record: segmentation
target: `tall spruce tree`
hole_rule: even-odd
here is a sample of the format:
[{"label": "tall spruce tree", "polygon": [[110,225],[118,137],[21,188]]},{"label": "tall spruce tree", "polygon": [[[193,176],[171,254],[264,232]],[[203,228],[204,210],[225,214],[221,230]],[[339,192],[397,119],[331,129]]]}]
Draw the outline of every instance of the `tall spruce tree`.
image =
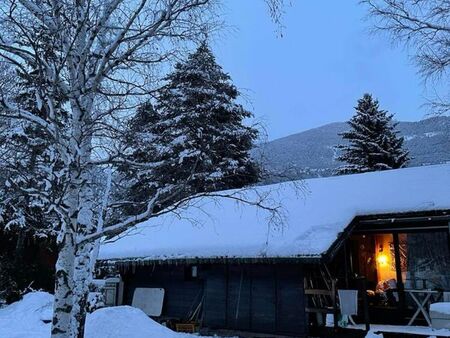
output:
[{"label": "tall spruce tree", "polygon": [[259,134],[255,128],[244,125],[244,120],[253,115],[236,101],[240,93],[232,83],[230,76],[223,71],[206,42],[202,42],[193,54],[189,55],[186,61],[176,64],[174,71],[165,78],[166,83],[159,91],[155,107],[149,102],[140,107],[130,123],[126,141],[131,147],[131,159],[136,162],[149,161],[155,163],[154,167],[134,178],[131,183],[129,194],[137,200],[144,200],[161,186],[180,183],[184,188],[173,199],[182,198],[190,194],[242,187],[258,182],[259,168],[251,158],[249,152]]},{"label": "tall spruce tree", "polygon": [[394,169],[405,167],[409,160],[409,152],[403,148],[404,139],[398,135],[396,128],[397,124],[392,119],[393,115],[384,110],[380,110],[378,101],[369,94],[364,94],[355,108],[356,112],[348,123],[352,129],[348,131],[340,134],[344,140],[348,140],[348,144],[336,146],[342,152],[337,159],[347,163],[337,169],[336,173],[341,174],[358,173]]}]

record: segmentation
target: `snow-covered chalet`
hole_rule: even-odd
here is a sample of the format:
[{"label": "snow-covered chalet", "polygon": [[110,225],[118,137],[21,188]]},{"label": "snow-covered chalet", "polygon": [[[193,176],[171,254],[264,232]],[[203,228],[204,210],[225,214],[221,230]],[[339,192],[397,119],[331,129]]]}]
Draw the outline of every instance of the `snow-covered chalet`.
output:
[{"label": "snow-covered chalet", "polygon": [[138,225],[127,234],[102,245],[99,256],[100,265],[114,266],[119,272],[112,302],[116,304],[132,304],[158,320],[180,330],[199,330],[203,332],[247,333],[252,332],[300,337],[326,326],[338,325],[339,312],[344,311],[338,302],[345,296],[340,290],[356,290],[356,313],[348,320],[368,326],[375,323],[403,325],[431,325],[430,316],[419,310],[413,297],[424,299],[424,311],[431,302],[441,302],[450,288],[450,164],[439,165],[315,179],[257,187],[244,193],[247,200],[263,197],[266,202],[280,207],[277,213],[228,198],[203,198],[193,201],[186,207]]}]

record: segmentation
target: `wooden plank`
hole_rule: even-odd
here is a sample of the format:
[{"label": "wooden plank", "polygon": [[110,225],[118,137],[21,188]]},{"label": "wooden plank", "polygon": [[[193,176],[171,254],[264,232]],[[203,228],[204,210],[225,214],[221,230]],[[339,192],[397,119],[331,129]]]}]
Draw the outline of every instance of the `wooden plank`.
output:
[{"label": "wooden plank", "polygon": [[228,298],[226,314],[227,316],[227,328],[239,330],[250,330],[250,278],[248,269],[248,265],[229,265],[228,292]]},{"label": "wooden plank", "polygon": [[305,310],[305,296],[303,288],[303,279],[302,266],[296,265],[278,265],[276,269],[277,273],[277,328],[277,333],[289,334],[299,336],[306,334],[307,330],[307,316]]},{"label": "wooden plank", "polygon": [[321,289],[305,289],[304,291],[305,295],[320,295],[327,296],[331,297],[333,294],[333,292],[329,290]]},{"label": "wooden plank", "polygon": [[205,290],[205,294],[203,318],[203,325],[212,328],[221,328],[226,327],[226,304],[227,290],[226,271],[225,267],[213,266],[206,277]]},{"label": "wooden plank", "polygon": [[323,313],[330,314],[334,313],[334,311],[333,307],[322,308],[318,308],[306,307],[305,310],[308,313]]},{"label": "wooden plank", "polygon": [[275,291],[274,266],[268,265],[254,265],[251,270],[251,306],[252,310],[250,315],[251,323],[251,330],[268,333],[272,333],[276,331],[276,308]]},{"label": "wooden plank", "polygon": [[336,280],[333,280],[332,282],[331,295],[332,306],[333,310],[334,328],[337,329],[338,327],[338,311],[336,299]]},{"label": "wooden plank", "polygon": [[397,233],[393,233],[394,251],[395,260],[396,276],[396,280],[399,297],[399,309],[402,313],[402,317],[404,317],[405,309],[405,299],[404,286],[401,268],[401,258],[400,251],[399,234]]}]

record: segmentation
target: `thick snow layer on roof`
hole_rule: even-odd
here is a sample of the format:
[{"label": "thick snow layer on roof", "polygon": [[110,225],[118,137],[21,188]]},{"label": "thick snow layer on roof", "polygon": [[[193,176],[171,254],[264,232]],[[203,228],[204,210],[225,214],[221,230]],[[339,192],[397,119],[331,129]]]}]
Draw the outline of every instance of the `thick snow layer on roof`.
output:
[{"label": "thick snow layer on roof", "polygon": [[138,225],[125,236],[110,243],[106,243],[101,246],[99,259],[146,259],[151,260],[205,258],[232,258],[295,257],[318,256],[325,252],[349,224],[355,216],[450,209],[450,164],[440,165],[306,180],[301,183],[303,190],[291,183],[285,183],[259,187],[246,193],[246,198],[251,200],[261,195],[267,194],[266,204],[282,206],[283,224],[270,222],[271,213],[253,205],[244,204],[225,198],[201,198],[177,214],[166,214]]}]

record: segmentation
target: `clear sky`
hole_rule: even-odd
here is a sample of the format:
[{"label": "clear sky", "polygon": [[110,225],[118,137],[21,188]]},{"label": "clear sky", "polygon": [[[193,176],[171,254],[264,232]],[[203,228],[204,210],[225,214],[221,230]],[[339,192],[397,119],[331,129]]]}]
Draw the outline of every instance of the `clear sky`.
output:
[{"label": "clear sky", "polygon": [[223,0],[226,23],[231,26],[214,39],[213,48],[219,61],[249,101],[245,105],[253,111],[257,119],[265,124],[270,140],[335,121],[344,121],[350,118],[357,100],[367,91],[379,99],[381,107],[395,114],[397,120],[413,121],[423,119],[428,112],[423,105],[426,101],[422,82],[408,56],[408,52],[401,46],[393,47],[387,36],[369,34],[370,23],[365,20],[366,8],[354,0],[292,0],[293,6],[286,8],[284,37],[278,37],[263,0]]}]

